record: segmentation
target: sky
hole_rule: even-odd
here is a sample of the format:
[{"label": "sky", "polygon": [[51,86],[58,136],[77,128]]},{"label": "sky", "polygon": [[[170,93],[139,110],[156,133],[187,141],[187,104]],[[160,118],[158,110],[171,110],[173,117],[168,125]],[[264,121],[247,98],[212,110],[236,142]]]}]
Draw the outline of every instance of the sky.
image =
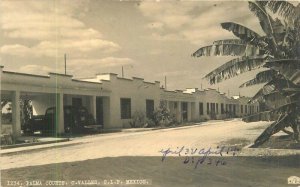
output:
[{"label": "sky", "polygon": [[160,81],[163,86],[166,75],[167,79],[167,89],[172,90],[190,88],[214,88],[231,95],[240,95],[253,96],[260,86],[238,89],[239,85],[255,76],[254,72],[246,73],[242,75],[215,85],[210,85],[203,77],[208,73],[234,57],[207,57],[195,58],[190,55],[200,47],[211,44],[214,40],[235,38],[233,34],[221,28],[220,23],[231,21],[244,25],[262,34],[257,18],[249,11],[247,2],[243,1],[124,1],[80,0],[1,0],[0,5],[0,64],[4,66],[4,70],[27,73],[46,75],[50,72],[64,73],[64,54],[67,54],[67,74],[72,74],[76,78],[92,77],[99,73],[118,73],[121,77],[122,65],[124,70],[124,76],[129,78],[133,76],[143,78],[147,81]]}]

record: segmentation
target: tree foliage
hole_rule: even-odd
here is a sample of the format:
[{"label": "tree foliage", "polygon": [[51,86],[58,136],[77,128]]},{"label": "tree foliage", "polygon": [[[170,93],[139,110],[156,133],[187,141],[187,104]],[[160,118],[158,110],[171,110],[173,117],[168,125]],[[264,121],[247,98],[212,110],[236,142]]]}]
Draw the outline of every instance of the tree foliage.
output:
[{"label": "tree foliage", "polygon": [[[252,79],[242,84],[240,87],[249,86],[265,83],[265,84],[251,100],[250,102],[256,102],[258,101],[267,103],[270,107],[272,113],[277,113],[279,117],[276,121],[261,134],[255,142],[258,145],[263,143],[273,134],[283,129],[288,126],[292,127],[295,139],[298,140],[299,129],[300,97],[300,3],[296,6],[287,1],[282,1],[271,0],[267,1],[248,1],[249,9],[257,18],[261,27],[265,34],[261,36],[251,29],[237,23],[229,22],[221,23],[222,28],[233,33],[238,39],[214,41],[212,45],[200,48],[191,55],[195,57],[208,56],[236,56],[238,57],[225,63],[206,75],[205,78],[212,84],[218,83],[222,81],[236,76],[245,72],[263,67],[267,69],[260,72]],[[276,98],[280,98],[280,103]]]}]

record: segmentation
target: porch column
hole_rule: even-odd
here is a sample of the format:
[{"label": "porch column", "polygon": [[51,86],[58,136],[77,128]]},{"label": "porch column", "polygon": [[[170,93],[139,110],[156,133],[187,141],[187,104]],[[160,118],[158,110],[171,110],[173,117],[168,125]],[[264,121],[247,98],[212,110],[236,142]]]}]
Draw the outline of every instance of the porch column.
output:
[{"label": "porch column", "polygon": [[187,102],[187,121],[191,121],[192,119],[192,109],[191,105],[192,103],[191,102]]},{"label": "porch column", "polygon": [[56,96],[56,109],[57,107],[56,116],[56,128],[57,134],[63,134],[64,132],[64,111],[63,102],[64,104],[63,99],[63,93],[57,93]]},{"label": "porch column", "polygon": [[118,116],[113,116],[113,113],[111,109],[110,110],[111,106],[110,97],[103,97],[103,123],[105,123],[101,125],[103,125],[103,128],[110,128],[112,126],[111,122],[110,118],[111,119],[110,117],[116,117]]},{"label": "porch column", "polygon": [[14,91],[12,95],[12,115],[13,131],[13,136],[16,138],[20,136],[21,134],[21,129],[20,112],[20,105],[19,100],[20,102],[20,91]]},{"label": "porch column", "polygon": [[90,96],[90,103],[89,101],[90,105],[90,112],[96,120],[96,96]]},{"label": "porch column", "polygon": [[178,122],[182,122],[182,116],[181,103],[182,102],[178,101],[177,102],[176,114]]},{"label": "porch column", "polygon": [[198,121],[199,119],[199,102],[193,102],[192,105],[192,120]]}]

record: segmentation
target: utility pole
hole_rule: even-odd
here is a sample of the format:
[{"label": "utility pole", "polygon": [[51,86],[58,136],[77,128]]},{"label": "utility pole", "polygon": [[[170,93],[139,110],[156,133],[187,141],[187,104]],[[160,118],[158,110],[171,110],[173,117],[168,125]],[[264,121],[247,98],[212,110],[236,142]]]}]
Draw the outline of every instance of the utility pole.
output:
[{"label": "utility pole", "polygon": [[165,75],[165,89],[167,89],[167,77]]},{"label": "utility pole", "polygon": [[65,76],[67,74],[66,67],[66,54],[64,54],[64,58],[65,68]]},{"label": "utility pole", "polygon": [[124,78],[124,69],[122,65],[122,78]]}]

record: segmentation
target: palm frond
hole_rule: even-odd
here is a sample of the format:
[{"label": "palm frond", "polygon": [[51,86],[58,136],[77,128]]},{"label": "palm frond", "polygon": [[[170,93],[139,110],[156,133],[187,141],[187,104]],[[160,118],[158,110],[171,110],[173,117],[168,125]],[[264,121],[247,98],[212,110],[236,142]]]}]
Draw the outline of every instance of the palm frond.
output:
[{"label": "palm frond", "polygon": [[275,98],[276,97],[274,93],[280,91],[281,95],[285,97],[290,97],[293,93],[297,93],[298,89],[297,85],[293,84],[294,83],[290,81],[285,79],[284,77],[279,74],[274,73],[273,75],[274,75],[271,81],[270,81],[261,88],[255,95],[255,96],[250,99],[249,103],[252,104],[259,101],[263,101],[266,102],[266,100],[271,99],[271,100]]},{"label": "palm frond", "polygon": [[215,84],[216,82],[220,82],[225,79],[225,80],[231,78],[248,71],[259,68],[260,67],[264,64],[267,57],[265,56],[259,56],[257,57],[251,57],[253,58],[245,57],[240,57],[229,61],[224,64],[206,75],[205,78],[209,80],[211,84]]},{"label": "palm frond", "polygon": [[270,15],[266,12],[264,5],[266,3],[259,3],[260,1],[257,2],[248,2],[250,11],[251,11],[256,15],[260,22],[262,29],[270,39],[268,43],[269,43],[270,50],[274,56],[277,56],[281,54],[278,50],[279,50],[277,42],[278,38],[281,38],[284,31],[284,27],[278,18],[275,22]]},{"label": "palm frond", "polygon": [[252,30],[246,27],[236,23],[232,22],[223,22],[225,23],[221,23],[222,28],[232,32],[234,35],[238,37],[242,40],[253,45],[261,47],[264,47],[268,45],[265,41],[262,40],[260,35]]},{"label": "palm frond", "polygon": [[279,72],[282,75],[287,79],[291,81],[294,84],[299,86],[300,84],[300,59],[282,59],[273,61],[266,62],[266,63],[264,66],[272,69]]},{"label": "palm frond", "polygon": [[272,80],[276,72],[277,71],[272,70],[268,69],[270,70],[266,70],[258,73],[255,78],[252,79],[246,82],[239,86],[241,88],[246,86],[246,87],[259,84],[268,82]]},{"label": "palm frond", "polygon": [[274,110],[289,103],[288,97],[284,96],[281,91],[276,90],[263,96],[266,106],[271,109]]},{"label": "palm frond", "polygon": [[284,87],[283,92],[288,93],[300,93],[300,87],[298,88],[285,88]]},{"label": "palm frond", "polygon": [[[291,92],[287,93],[286,91],[285,93],[281,91],[277,90],[275,90],[263,96],[266,106],[273,110],[275,112],[280,112],[285,110],[285,106],[290,106],[288,105],[296,103],[300,102],[300,93],[298,92],[295,93]],[[284,110],[282,110],[283,108]]]},{"label": "palm frond", "polygon": [[264,96],[265,95],[266,95],[274,91],[275,91],[276,87],[274,84],[276,82],[274,79],[270,81],[266,84],[251,98],[248,103],[251,104],[255,103],[256,102],[262,101]]},{"label": "palm frond", "polygon": [[213,42],[213,45],[211,45],[199,48],[197,51],[192,54],[193,57],[210,56],[241,56],[245,55],[245,53],[247,46],[245,42],[241,40],[237,39],[227,39],[225,40],[220,40]]},{"label": "palm frond", "polygon": [[278,107],[271,110],[263,111],[258,113],[243,117],[243,121],[249,122],[260,121],[268,121],[273,120],[278,117],[278,114],[282,114],[285,113],[290,110],[295,108],[295,106],[299,105],[299,98],[296,102],[296,100],[291,101],[279,106]]},{"label": "palm frond", "polygon": [[300,14],[299,11],[297,11],[295,6],[289,2],[287,1],[285,1],[271,0],[267,2],[265,6],[274,13],[279,15],[286,19],[288,19],[294,21],[297,19],[299,19]]},{"label": "palm frond", "polygon": [[[233,34],[239,38],[247,43],[252,44],[250,45],[256,46],[261,50],[266,50],[269,45],[265,40],[265,37],[261,37],[259,34],[248,28],[244,26],[237,23],[231,22],[223,22],[225,23],[221,23],[222,28],[232,32]],[[251,55],[246,55],[249,56]]]},{"label": "palm frond", "polygon": [[247,2],[249,3],[249,7],[250,11],[251,11],[256,15],[260,22],[260,24],[263,30],[268,36],[272,36],[273,34],[273,28],[271,22],[272,22],[270,17],[265,10],[265,8],[261,5],[259,3],[251,2]]}]

